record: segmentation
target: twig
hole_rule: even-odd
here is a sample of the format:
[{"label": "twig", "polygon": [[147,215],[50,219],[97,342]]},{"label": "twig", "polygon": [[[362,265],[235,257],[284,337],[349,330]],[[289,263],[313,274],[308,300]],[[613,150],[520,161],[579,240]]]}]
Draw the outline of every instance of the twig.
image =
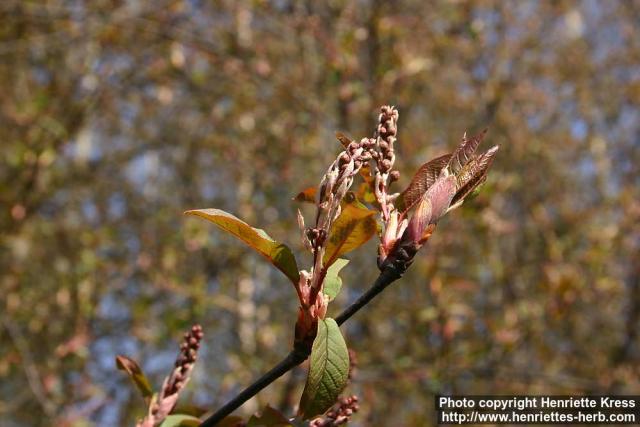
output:
[{"label": "twig", "polygon": [[[221,421],[244,403],[284,374],[307,359],[309,354],[293,350],[280,362],[273,368],[240,393],[211,416],[201,423],[200,427],[212,427]],[[335,319],[340,326],[367,304],[393,282],[401,277],[402,272],[393,266],[389,266],[383,270],[371,287],[352,304],[339,315]]]},{"label": "twig", "polygon": [[374,284],[353,303],[348,307],[339,315],[335,319],[337,324],[341,325],[345,322],[358,311],[367,304],[393,282],[401,277],[401,274],[394,268],[390,267],[383,270],[376,280]]},{"label": "twig", "polygon": [[284,359],[226,404],[210,417],[201,423],[201,427],[209,427],[214,426],[230,414],[236,409],[267,386],[283,375],[287,372],[307,359],[309,355],[293,349]]}]

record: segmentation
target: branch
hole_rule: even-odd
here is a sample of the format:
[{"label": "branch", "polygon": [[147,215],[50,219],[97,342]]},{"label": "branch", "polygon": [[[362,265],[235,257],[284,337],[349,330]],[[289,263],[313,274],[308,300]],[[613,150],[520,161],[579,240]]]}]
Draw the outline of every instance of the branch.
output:
[{"label": "branch", "polygon": [[372,286],[353,303],[348,307],[339,315],[335,319],[337,324],[341,325],[367,304],[387,287],[396,280],[400,278],[402,274],[395,268],[390,266],[382,271]]},{"label": "branch", "polygon": [[[310,353],[294,349],[280,362],[273,368],[240,393],[211,416],[200,424],[201,427],[212,427],[221,421],[244,403],[281,376],[307,359]],[[348,307],[339,315],[335,319],[338,325],[343,324],[357,312],[365,306],[388,286],[396,280],[401,277],[402,273],[394,266],[387,266],[380,274],[372,286],[352,304]]]}]

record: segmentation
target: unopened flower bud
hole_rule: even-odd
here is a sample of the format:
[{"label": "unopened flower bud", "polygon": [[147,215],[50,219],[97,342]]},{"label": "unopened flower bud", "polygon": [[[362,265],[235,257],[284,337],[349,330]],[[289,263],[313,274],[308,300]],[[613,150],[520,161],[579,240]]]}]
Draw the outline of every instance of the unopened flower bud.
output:
[{"label": "unopened flower bud", "polygon": [[375,144],[375,139],[371,138],[363,138],[361,141],[361,143],[362,147],[368,149],[374,146]]}]

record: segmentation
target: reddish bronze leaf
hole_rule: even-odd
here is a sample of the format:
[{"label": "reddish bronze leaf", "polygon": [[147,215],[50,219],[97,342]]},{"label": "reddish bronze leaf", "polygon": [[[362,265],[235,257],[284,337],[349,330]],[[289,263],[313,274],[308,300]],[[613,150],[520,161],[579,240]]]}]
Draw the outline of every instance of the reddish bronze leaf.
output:
[{"label": "reddish bronze leaf", "polygon": [[407,187],[399,196],[395,203],[396,208],[401,212],[405,212],[412,208],[422,197],[425,193],[434,183],[438,177],[441,171],[449,162],[451,154],[446,154],[431,160],[420,167],[412,179],[411,183]]},{"label": "reddish bronze leaf", "polygon": [[487,131],[487,128],[479,134],[469,139],[465,136],[462,142],[452,154],[447,166],[452,174],[457,174],[472,157],[480,143],[482,142]]},{"label": "reddish bronze leaf", "polygon": [[451,203],[453,205],[462,201],[479,186],[486,180],[488,170],[492,163],[499,146],[495,146],[482,154],[475,157],[465,165],[457,176],[457,187],[458,189]]}]

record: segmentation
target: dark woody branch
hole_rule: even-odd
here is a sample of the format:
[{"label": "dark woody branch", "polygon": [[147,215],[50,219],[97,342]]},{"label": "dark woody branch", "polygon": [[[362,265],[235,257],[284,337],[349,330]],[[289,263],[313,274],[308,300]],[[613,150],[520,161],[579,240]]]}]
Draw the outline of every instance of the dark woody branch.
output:
[{"label": "dark woody branch", "polygon": [[[214,426],[263,389],[290,370],[300,364],[308,358],[309,353],[299,349],[294,349],[279,363],[208,418],[202,422],[201,427],[210,427]],[[357,300],[336,317],[336,322],[341,325],[372,300],[393,282],[400,278],[407,266],[392,266],[390,265],[382,271],[370,289],[368,290]]]}]

